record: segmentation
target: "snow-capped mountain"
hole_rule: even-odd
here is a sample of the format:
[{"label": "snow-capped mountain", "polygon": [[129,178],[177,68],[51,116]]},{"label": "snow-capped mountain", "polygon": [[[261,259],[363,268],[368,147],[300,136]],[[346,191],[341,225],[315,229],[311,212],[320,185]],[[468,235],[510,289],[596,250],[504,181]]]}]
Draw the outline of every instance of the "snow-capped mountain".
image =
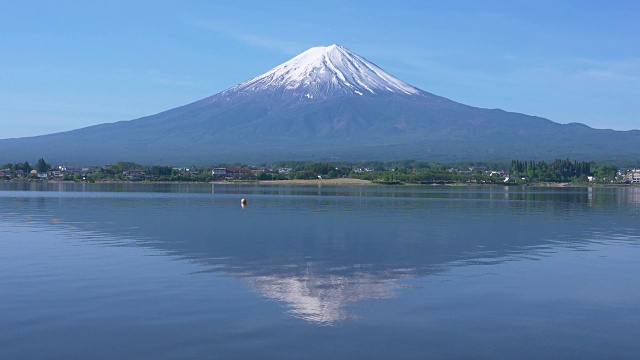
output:
[{"label": "snow-capped mountain", "polygon": [[418,94],[420,90],[390,75],[371,62],[342,46],[335,45],[314,47],[259,76],[223,92],[225,96],[253,92],[265,91],[281,93],[285,93],[291,96],[310,99],[349,94],[362,96],[390,93],[411,95]]},{"label": "snow-capped mountain", "polygon": [[490,160],[575,158],[587,160],[610,159],[637,159],[639,155],[640,131],[617,131],[593,129],[581,124],[562,125],[543,118],[494,109],[484,109],[465,105],[414,87],[390,75],[371,62],[339,45],[314,47],[261,75],[215,95],[157,114],[133,120],[94,126],[62,133],[28,138],[0,140],[0,162],[35,161],[43,156],[48,161],[92,165],[123,160],[151,164],[205,164],[232,161],[324,160],[328,159],[359,160],[422,159],[432,161],[485,161]]}]

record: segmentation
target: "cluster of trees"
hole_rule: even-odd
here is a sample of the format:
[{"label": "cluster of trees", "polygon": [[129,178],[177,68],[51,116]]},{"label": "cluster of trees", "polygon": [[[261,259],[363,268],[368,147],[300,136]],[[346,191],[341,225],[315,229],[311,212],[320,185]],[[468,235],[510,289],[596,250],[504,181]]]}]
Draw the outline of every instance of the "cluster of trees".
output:
[{"label": "cluster of trees", "polygon": [[[352,168],[343,164],[334,164],[327,162],[312,163],[310,162],[301,162],[278,162],[269,167],[272,171],[265,171],[260,174],[261,179],[272,179],[276,180],[283,179],[317,179],[319,176],[323,178],[337,178],[348,177],[352,170]],[[278,169],[287,169],[286,173],[280,173]]]},{"label": "cluster of trees", "polygon": [[33,169],[40,173],[45,173],[51,170],[53,167],[42,158],[38,160],[35,166],[31,166],[27,160],[23,163],[8,163],[1,166],[0,169],[9,169],[14,175],[17,171],[21,171],[25,174],[29,174]]},{"label": "cluster of trees", "polygon": [[[126,181],[134,178],[137,180],[162,181],[212,181],[211,167],[192,167],[187,169],[177,169],[170,166],[150,166],[142,165],[131,162],[119,162],[114,165],[110,165],[100,168],[96,168],[87,176],[89,180],[97,181],[102,180],[107,180]],[[134,177],[133,173],[144,174],[139,176]]]},{"label": "cluster of trees", "polygon": [[19,170],[24,172],[24,173],[28,174],[34,168],[29,164],[28,160],[27,162],[21,163],[9,163],[5,164],[0,168],[3,169],[8,169],[12,171],[13,172],[19,171]]},{"label": "cluster of trees", "polygon": [[594,162],[576,161],[572,161],[568,159],[562,160],[558,159],[549,164],[544,161],[525,161],[513,160],[509,170],[511,174],[517,177],[525,177],[527,181],[564,182],[587,182],[589,177],[593,176],[597,182],[610,182],[615,180],[618,169],[614,166],[598,164]]},{"label": "cluster of trees", "polygon": [[592,162],[565,160],[558,159],[550,163],[543,161],[527,161],[513,160],[511,164],[495,162],[471,162],[461,163],[445,166],[441,164],[408,160],[385,162],[372,161],[359,163],[346,163],[336,164],[325,162],[318,163],[296,162],[284,162],[274,164],[274,168],[290,168],[291,172],[287,176],[275,173],[265,173],[261,175],[263,179],[314,179],[319,175],[324,178],[347,177],[363,179],[386,184],[407,183],[473,183],[504,184],[507,177],[508,183],[517,184],[532,182],[589,182],[589,178],[598,183],[609,183],[616,180],[618,168],[611,165],[596,164]]},{"label": "cluster of trees", "polygon": [[[402,160],[389,162],[367,161],[356,163],[336,163],[322,162],[318,163],[300,162],[281,162],[273,164],[272,169],[290,169],[289,173],[285,175],[272,172],[263,174],[261,179],[314,179],[320,176],[324,178],[335,178],[346,177],[362,179],[386,184],[407,183],[445,183],[468,182],[498,183],[504,181],[500,177],[484,175],[483,169],[494,168],[505,169],[505,164],[483,163],[464,163],[446,166],[440,164],[410,160]],[[474,171],[469,171],[468,168],[479,167]]]},{"label": "cluster of trees", "polygon": [[[410,160],[387,162],[372,161],[356,163],[308,162],[299,161],[291,162],[279,162],[270,166],[250,167],[239,163],[233,164],[220,164],[214,167],[227,168],[244,168],[242,175],[233,177],[244,180],[267,180],[337,178],[349,177],[363,179],[386,184],[407,183],[486,183],[503,184],[508,176],[508,183],[541,182],[587,182],[591,176],[595,182],[608,183],[615,181],[618,170],[616,166],[597,164],[593,162],[562,160],[558,159],[553,162],[512,160],[511,164],[505,163],[462,163],[445,166],[440,164]],[[210,166],[206,167],[174,168],[170,166],[147,166],[129,162],[119,162],[114,165],[70,170],[63,173],[63,180],[82,181],[126,181],[137,180],[160,181],[211,181],[219,178],[212,175]],[[40,159],[35,166],[26,163],[5,164],[3,168],[13,171],[22,170],[26,175],[32,170],[39,172],[47,172],[53,168],[44,159]]]}]

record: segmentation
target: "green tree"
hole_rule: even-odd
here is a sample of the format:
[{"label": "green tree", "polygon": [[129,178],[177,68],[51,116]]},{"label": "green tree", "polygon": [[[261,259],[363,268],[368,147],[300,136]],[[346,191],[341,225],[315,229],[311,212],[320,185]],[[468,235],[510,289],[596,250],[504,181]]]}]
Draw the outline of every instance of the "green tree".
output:
[{"label": "green tree", "polygon": [[40,173],[44,173],[50,170],[51,166],[42,158],[40,158],[37,163],[35,167],[36,170]]}]

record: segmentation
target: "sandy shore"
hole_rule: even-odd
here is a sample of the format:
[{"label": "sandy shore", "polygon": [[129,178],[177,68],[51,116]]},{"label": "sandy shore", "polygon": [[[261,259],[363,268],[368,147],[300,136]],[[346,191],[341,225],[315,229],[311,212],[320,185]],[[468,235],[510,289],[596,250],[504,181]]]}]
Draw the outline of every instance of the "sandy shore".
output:
[{"label": "sandy shore", "polygon": [[295,180],[265,180],[259,181],[260,184],[271,185],[370,185],[373,183],[371,181],[358,179],[346,178],[337,178],[333,179],[329,179]]}]

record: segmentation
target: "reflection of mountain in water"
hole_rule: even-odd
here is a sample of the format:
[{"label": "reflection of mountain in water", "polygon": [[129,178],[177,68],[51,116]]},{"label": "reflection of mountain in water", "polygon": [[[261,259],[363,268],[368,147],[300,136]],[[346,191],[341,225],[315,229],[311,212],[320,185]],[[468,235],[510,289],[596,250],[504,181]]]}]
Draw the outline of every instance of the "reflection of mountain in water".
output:
[{"label": "reflection of mountain in water", "polygon": [[[629,232],[637,227],[637,189],[554,189],[550,190],[502,188],[435,189],[429,188],[390,189],[386,188],[342,189],[304,189],[216,187],[215,194],[203,194],[195,187],[196,191],[185,194],[165,193],[118,193],[28,192],[8,198],[6,192],[0,193],[0,213],[11,213],[23,219],[25,215],[33,215],[34,226],[65,226],[86,234],[91,241],[105,241],[100,233],[119,240],[112,245],[150,247],[170,256],[196,262],[208,271],[246,280],[264,296],[285,303],[295,316],[317,323],[329,324],[350,318],[349,306],[361,300],[393,297],[399,279],[425,276],[444,271],[449,267],[473,264],[493,264],[519,257],[528,258],[542,256],[560,247],[583,247],[588,241],[607,241],[607,229],[614,228]],[[250,197],[249,207],[242,209],[239,204],[239,197]]]},{"label": "reflection of mountain in water", "polygon": [[393,297],[393,290],[397,287],[392,278],[383,279],[364,272],[356,272],[349,276],[327,275],[317,275],[310,272],[303,276],[282,277],[277,275],[267,276],[259,276],[250,278],[251,284],[263,295],[276,300],[285,302],[290,308],[290,312],[300,318],[317,323],[328,324],[347,319],[351,316],[345,308],[350,304],[365,299],[377,299]]}]

